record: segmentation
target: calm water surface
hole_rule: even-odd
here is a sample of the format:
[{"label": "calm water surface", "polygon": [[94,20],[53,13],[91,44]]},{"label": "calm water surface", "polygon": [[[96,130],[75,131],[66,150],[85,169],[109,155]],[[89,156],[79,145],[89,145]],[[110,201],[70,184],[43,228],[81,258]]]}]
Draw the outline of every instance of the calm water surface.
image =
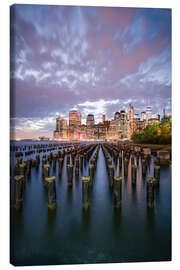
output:
[{"label": "calm water surface", "polygon": [[[37,172],[33,167],[31,173],[31,178],[26,180],[26,186],[22,210],[18,211],[11,207],[11,262],[16,265],[68,264],[83,263],[103,263],[141,261],[148,261],[171,260],[171,168],[168,166],[161,166],[159,189],[156,189],[155,198],[155,205],[154,209],[147,209],[146,200],[146,182],[141,176],[141,165],[139,166],[136,187],[132,187],[131,178],[131,164],[129,164],[129,171],[127,179],[123,179],[122,186],[122,205],[120,209],[115,209],[113,205],[113,196],[112,191],[109,187],[108,178],[104,156],[101,148],[100,148],[95,176],[94,186],[90,196],[90,201],[91,205],[89,211],[83,211],[82,206],[82,184],[80,178],[74,176],[72,188],[68,188],[65,164],[65,160],[61,178],[58,175],[58,165],[55,173],[51,167],[50,175],[56,175],[56,186],[57,206],[56,211],[49,211],[47,205],[47,192],[44,188],[42,180],[41,163]],[[152,156],[151,165],[148,171],[148,175],[153,176],[153,158]],[[87,168],[84,168],[82,175],[87,175]],[[11,160],[12,167],[15,161],[12,155]],[[13,191],[13,176],[11,180]]]}]

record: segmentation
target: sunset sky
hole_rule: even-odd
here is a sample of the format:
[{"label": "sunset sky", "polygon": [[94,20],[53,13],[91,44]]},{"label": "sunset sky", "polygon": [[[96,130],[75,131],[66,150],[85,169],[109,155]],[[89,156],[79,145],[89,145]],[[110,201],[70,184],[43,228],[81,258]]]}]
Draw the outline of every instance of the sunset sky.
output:
[{"label": "sunset sky", "polygon": [[153,114],[158,113],[162,115],[163,107],[167,113],[171,113],[171,9],[166,9],[82,7],[75,7],[32,5],[14,5],[11,9],[11,127],[14,131],[13,135],[17,138],[30,138],[44,135],[51,136],[55,127],[55,118],[61,116],[67,119],[69,111],[73,109],[81,111],[84,124],[87,113],[94,113],[96,122],[102,120],[102,114],[104,111],[109,119],[113,118],[114,113],[124,108],[129,111],[129,104],[133,105],[136,113],[146,110],[147,105],[151,105]]}]

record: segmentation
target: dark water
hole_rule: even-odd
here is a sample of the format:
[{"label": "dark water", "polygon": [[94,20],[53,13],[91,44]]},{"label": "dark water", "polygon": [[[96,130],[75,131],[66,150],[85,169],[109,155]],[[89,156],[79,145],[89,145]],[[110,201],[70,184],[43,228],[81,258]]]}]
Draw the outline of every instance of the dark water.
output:
[{"label": "dark water", "polygon": [[[56,211],[48,211],[47,202],[47,194],[42,182],[41,163],[37,172],[35,168],[32,168],[31,179],[26,179],[26,186],[22,211],[15,211],[11,206],[11,262],[16,265],[62,264],[89,263],[103,263],[141,261],[150,261],[171,260],[171,170],[169,166],[161,166],[159,188],[155,194],[155,208],[148,210],[146,202],[146,182],[141,176],[141,166],[139,166],[136,187],[132,188],[130,168],[131,164],[129,164],[129,174],[127,179],[123,179],[122,188],[122,205],[120,209],[113,208],[113,195],[109,185],[104,156],[101,148],[100,148],[94,185],[90,199],[91,205],[89,211],[84,212],[82,208],[81,180],[74,176],[72,189],[67,187],[66,170],[65,165],[60,179],[59,179],[57,166],[56,172],[50,171],[50,175],[56,175],[56,186],[57,206]],[[151,166],[147,174],[152,175],[153,171],[153,156]],[[83,175],[87,174],[87,169],[83,171]]]}]

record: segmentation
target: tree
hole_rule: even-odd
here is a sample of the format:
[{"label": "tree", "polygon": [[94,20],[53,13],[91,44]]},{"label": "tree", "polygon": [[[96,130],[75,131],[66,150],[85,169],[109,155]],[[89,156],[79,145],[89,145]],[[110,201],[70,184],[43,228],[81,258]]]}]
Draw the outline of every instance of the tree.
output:
[{"label": "tree", "polygon": [[133,133],[131,138],[134,142],[139,143],[143,143],[162,144],[169,144],[171,143],[172,131],[172,123],[171,118],[166,118],[160,123],[155,123],[146,127],[143,131],[136,131]]}]

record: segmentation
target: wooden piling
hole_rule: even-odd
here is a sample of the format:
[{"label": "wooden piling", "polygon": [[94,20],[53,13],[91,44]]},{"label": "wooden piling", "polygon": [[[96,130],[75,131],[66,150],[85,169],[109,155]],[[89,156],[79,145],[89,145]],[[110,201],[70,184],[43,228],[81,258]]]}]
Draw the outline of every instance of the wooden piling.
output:
[{"label": "wooden piling", "polygon": [[151,177],[147,177],[147,205],[149,208],[153,208],[154,206],[154,188],[156,180],[155,178]]},{"label": "wooden piling", "polygon": [[88,209],[90,205],[89,198],[89,188],[90,176],[84,176],[80,179],[82,179],[82,201],[83,207],[84,209]]},{"label": "wooden piling", "polygon": [[23,182],[25,179],[24,180],[24,175],[16,175],[14,178],[14,199],[15,197],[14,203],[14,207],[17,209],[21,208],[23,200]]},{"label": "wooden piling", "polygon": [[55,209],[56,207],[56,194],[55,179],[56,179],[55,176],[50,176],[52,177],[46,177],[45,180],[47,182],[48,196],[48,208],[51,209]]},{"label": "wooden piling", "polygon": [[114,206],[117,208],[119,208],[121,204],[122,188],[122,177],[118,176],[115,176],[114,179],[113,188],[114,202]]}]

